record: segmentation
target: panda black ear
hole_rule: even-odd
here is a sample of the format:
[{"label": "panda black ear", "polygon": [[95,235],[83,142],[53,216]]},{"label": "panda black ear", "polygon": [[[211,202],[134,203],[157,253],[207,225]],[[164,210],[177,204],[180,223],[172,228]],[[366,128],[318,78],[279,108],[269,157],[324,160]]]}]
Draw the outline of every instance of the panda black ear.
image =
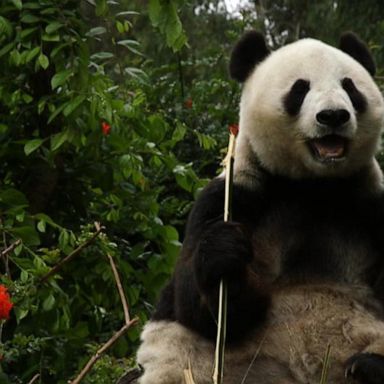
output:
[{"label": "panda black ear", "polygon": [[247,78],[257,63],[261,61],[269,54],[269,50],[266,45],[263,35],[255,31],[250,31],[245,34],[242,37],[235,46],[232,52],[229,67],[229,71],[232,78],[240,82],[244,82]]},{"label": "panda black ear", "polygon": [[346,53],[352,57],[367,69],[367,70],[373,77],[375,74],[376,68],[374,60],[366,44],[355,34],[351,32],[346,32],[341,35],[339,44],[339,48]]}]

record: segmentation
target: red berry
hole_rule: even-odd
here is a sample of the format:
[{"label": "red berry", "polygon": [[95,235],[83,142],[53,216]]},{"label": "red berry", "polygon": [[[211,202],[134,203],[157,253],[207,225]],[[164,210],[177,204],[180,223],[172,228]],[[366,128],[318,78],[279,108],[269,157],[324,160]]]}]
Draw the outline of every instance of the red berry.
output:
[{"label": "red berry", "polygon": [[110,134],[111,129],[111,125],[104,121],[103,121],[101,125],[102,129],[102,134],[106,136]]}]

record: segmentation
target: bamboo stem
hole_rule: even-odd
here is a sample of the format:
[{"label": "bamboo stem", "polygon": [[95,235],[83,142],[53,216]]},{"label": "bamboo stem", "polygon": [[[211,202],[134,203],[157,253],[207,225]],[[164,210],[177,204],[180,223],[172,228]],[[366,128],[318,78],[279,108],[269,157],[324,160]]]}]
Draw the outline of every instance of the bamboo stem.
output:
[{"label": "bamboo stem", "polygon": [[328,343],[327,348],[325,355],[323,366],[320,382],[320,384],[326,384],[328,379],[328,374],[330,361],[330,357],[331,345],[329,344]]},{"label": "bamboo stem", "polygon": [[[213,384],[219,384],[223,383],[224,371],[225,349],[225,344],[227,324],[227,299],[228,295],[227,290],[227,285],[225,281],[221,279],[219,290],[218,326],[217,331],[213,380]],[[226,222],[231,220],[232,216],[232,197],[233,175],[234,153],[236,136],[231,132],[230,136],[227,156],[224,161],[225,167],[225,188],[224,211],[224,221]]]}]

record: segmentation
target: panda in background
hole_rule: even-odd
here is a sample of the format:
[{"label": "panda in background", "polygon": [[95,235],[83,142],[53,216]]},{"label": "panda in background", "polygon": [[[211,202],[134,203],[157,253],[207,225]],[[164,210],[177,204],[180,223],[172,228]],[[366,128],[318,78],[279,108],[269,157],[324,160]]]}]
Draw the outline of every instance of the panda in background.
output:
[{"label": "panda in background", "polygon": [[373,80],[375,65],[367,47],[352,33],[342,34],[339,50],[314,39],[303,39],[270,53],[261,34],[251,31],[244,35],[233,50],[230,65],[231,77],[243,83],[240,111],[240,126],[235,159],[232,222],[223,223],[224,177],[217,177],[202,191],[189,217],[184,244],[172,279],[163,292],[155,313],[143,332],[137,360],[145,368],[139,384],[184,384],[183,371],[190,363],[196,384],[211,384],[214,355],[219,282],[223,278],[227,281],[229,290],[226,358],[224,376],[224,384],[319,384],[328,343],[332,347],[327,383],[384,384],[384,195],[381,171],[374,157],[378,150],[384,118],[384,100]]}]

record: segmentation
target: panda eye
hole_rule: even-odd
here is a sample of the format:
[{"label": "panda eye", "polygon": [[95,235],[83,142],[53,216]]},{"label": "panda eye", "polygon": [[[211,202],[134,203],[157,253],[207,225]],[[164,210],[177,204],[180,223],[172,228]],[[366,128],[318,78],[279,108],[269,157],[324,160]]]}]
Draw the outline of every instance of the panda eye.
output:
[{"label": "panda eye", "polygon": [[351,100],[352,104],[356,111],[362,113],[366,111],[367,107],[367,101],[365,97],[356,87],[352,79],[346,77],[346,78],[342,79],[341,84],[343,88],[346,92]]},{"label": "panda eye", "polygon": [[298,79],[292,86],[289,92],[285,95],[284,100],[284,106],[286,111],[289,115],[294,116],[298,114],[302,105],[306,95],[310,89],[310,82],[302,79]]}]

